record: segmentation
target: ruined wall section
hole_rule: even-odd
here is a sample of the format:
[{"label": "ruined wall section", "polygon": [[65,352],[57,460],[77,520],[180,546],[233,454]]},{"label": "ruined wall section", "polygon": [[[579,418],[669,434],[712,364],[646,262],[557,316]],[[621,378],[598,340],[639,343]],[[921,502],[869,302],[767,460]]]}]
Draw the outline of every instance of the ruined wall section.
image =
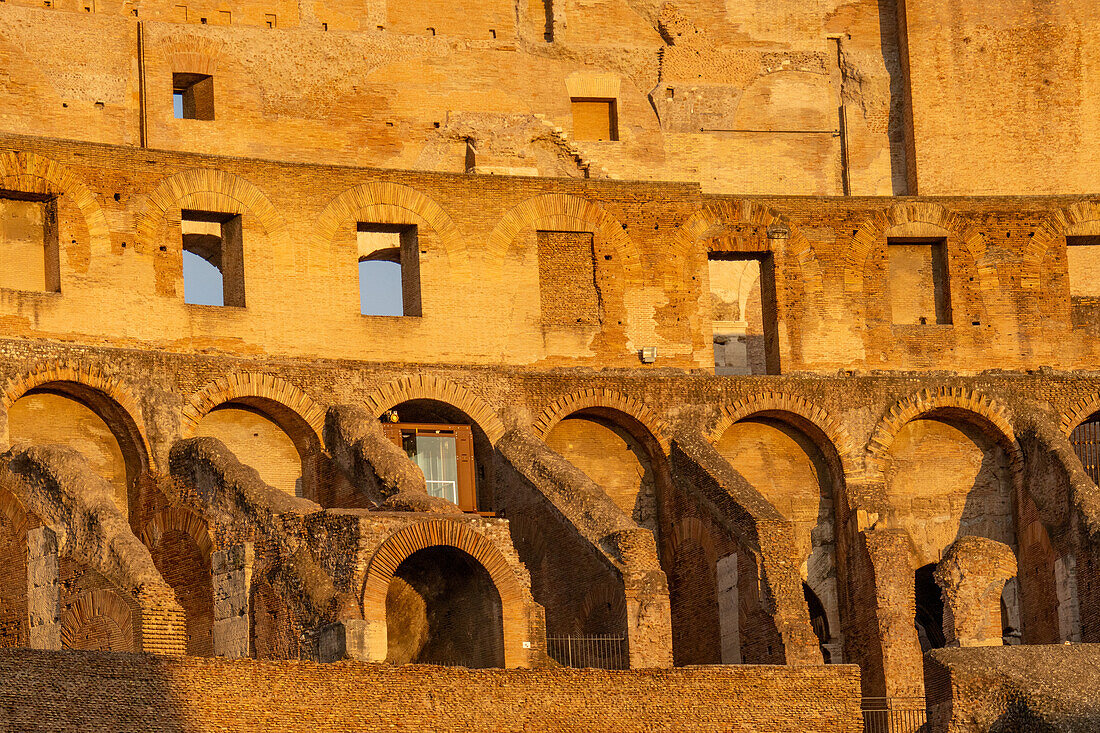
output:
[{"label": "ruined wall section", "polygon": [[[0,128],[14,133],[33,127],[48,136],[203,153],[310,162],[342,161],[349,164],[436,171],[693,181],[712,191],[839,193],[893,194],[890,134],[883,121],[890,116],[893,47],[881,31],[875,2],[847,3],[826,14],[787,0],[788,9],[706,0],[682,4],[480,2],[464,5],[460,14],[443,2],[287,4],[131,3],[54,0],[49,5],[13,0],[1,6],[0,53],[10,61],[0,94],[10,94]],[[175,119],[172,74],[212,75],[214,110],[209,119]],[[593,140],[575,127],[571,99],[608,99],[614,107],[611,139]],[[849,123],[842,136],[839,110],[843,103]]]}]

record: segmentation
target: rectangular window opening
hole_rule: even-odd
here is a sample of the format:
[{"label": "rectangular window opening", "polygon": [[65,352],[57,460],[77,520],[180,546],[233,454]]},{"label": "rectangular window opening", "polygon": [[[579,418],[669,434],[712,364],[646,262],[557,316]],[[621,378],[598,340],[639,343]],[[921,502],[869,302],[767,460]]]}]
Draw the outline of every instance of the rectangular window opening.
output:
[{"label": "rectangular window opening", "polygon": [[952,324],[948,273],[945,244],[942,239],[930,240],[896,238],[888,240],[887,253],[887,289],[892,323],[900,325],[947,325]]},{"label": "rectangular window opening", "polygon": [[419,265],[419,242],[416,226],[367,223],[358,223],[357,238],[361,314],[375,316],[422,316]]},{"label": "rectangular window opening", "polygon": [[773,260],[769,253],[712,252],[708,256],[708,265],[712,310],[713,343],[716,375],[737,375],[774,374],[779,372],[776,292]]},{"label": "rectangular window opening", "polygon": [[173,73],[173,91],[174,115],[178,119],[214,120],[214,96],[213,77],[209,75],[188,73]]},{"label": "rectangular window opening", "polygon": [[618,141],[617,106],[616,98],[571,98],[573,126],[573,138],[579,141]]},{"label": "rectangular window opening", "polygon": [[49,292],[60,292],[60,267],[56,197],[0,190],[0,263],[0,288],[28,291]]},{"label": "rectangular window opening", "polygon": [[383,431],[392,442],[403,449],[408,457],[420,467],[424,474],[429,495],[446,499],[456,504],[465,512],[477,512],[476,467],[473,448],[472,431],[470,425],[456,425],[409,423],[383,423]]},{"label": "rectangular window opening", "polygon": [[184,302],[188,304],[245,307],[242,219],[241,215],[184,210],[181,216],[183,247]]}]

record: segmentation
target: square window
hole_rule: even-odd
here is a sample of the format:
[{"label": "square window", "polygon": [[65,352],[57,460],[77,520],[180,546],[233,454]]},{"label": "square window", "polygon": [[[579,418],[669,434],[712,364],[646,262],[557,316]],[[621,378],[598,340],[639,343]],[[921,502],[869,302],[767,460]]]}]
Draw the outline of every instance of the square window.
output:
[{"label": "square window", "polygon": [[713,343],[716,375],[742,375],[778,373],[777,313],[772,259],[765,253],[712,252],[707,256],[711,296]]},{"label": "square window", "polygon": [[944,240],[889,239],[887,249],[887,289],[892,323],[902,325],[951,324],[949,285]]},{"label": "square window", "polygon": [[618,141],[617,116],[617,107],[616,100],[612,98],[572,98],[573,138],[580,141]]},{"label": "square window", "polygon": [[184,301],[188,304],[245,307],[242,216],[238,215],[184,210],[181,217],[183,248]]},{"label": "square window", "polygon": [[29,291],[60,292],[59,254],[56,199],[46,196],[0,191],[0,263],[0,288]]},{"label": "square window", "polygon": [[186,73],[173,73],[173,92],[174,112],[176,119],[214,120],[214,96],[213,77],[209,75]]},{"label": "square window", "polygon": [[357,227],[357,236],[361,314],[384,316],[422,316],[421,307],[419,263],[419,244],[416,226],[361,223]]}]

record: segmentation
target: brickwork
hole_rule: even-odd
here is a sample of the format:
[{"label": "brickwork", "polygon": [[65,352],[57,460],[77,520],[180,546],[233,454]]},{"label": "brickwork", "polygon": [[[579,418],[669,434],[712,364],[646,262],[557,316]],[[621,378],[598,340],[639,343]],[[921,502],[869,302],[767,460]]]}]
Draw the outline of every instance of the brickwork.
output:
[{"label": "brickwork", "polygon": [[619,672],[595,670],[479,671],[418,666],[398,668],[354,663],[322,665],[300,662],[269,662],[184,659],[166,660],[145,656],[33,652],[21,650],[0,653],[0,697],[13,716],[7,722],[18,728],[34,727],[44,720],[64,720],[74,728],[108,728],[121,731],[287,730],[304,731],[323,729],[390,730],[394,719],[406,725],[437,730],[547,731],[576,728],[594,731],[644,731],[660,725],[691,732],[730,727],[769,733],[798,729],[810,733],[855,733],[861,729],[856,668],[843,666],[810,668],[744,667]]},{"label": "brickwork", "polygon": [[[146,700],[133,679],[160,693],[148,726],[319,726],[318,699],[356,728],[393,721],[448,730],[470,722],[492,729],[600,728],[588,717],[644,728],[846,729],[855,724],[856,671],[820,663],[857,662],[860,695],[913,705],[927,692],[938,726],[980,695],[958,681],[963,662],[1015,668],[1065,652],[1005,651],[954,659],[933,647],[1100,642],[1100,448],[1078,427],[1100,409],[1100,299],[1088,279],[1099,270],[1100,199],[1087,193],[1095,157],[1095,13],[1064,0],[1023,7],[1000,1],[960,9],[941,0],[623,2],[619,0],[319,3],[5,1],[0,12],[0,447],[0,645],[228,657],[237,663],[84,655],[81,663],[113,665],[123,707]],[[462,502],[428,494],[432,458],[396,442],[387,421],[461,427]],[[356,270],[361,259],[400,262],[402,315],[365,315]],[[221,269],[223,306],[185,303],[185,251]],[[631,668],[628,674],[560,670],[560,643],[615,644],[581,663]],[[528,671],[382,670],[346,660],[532,669]],[[460,689],[491,701],[459,717],[445,709]],[[743,663],[780,667],[665,669]]]}]

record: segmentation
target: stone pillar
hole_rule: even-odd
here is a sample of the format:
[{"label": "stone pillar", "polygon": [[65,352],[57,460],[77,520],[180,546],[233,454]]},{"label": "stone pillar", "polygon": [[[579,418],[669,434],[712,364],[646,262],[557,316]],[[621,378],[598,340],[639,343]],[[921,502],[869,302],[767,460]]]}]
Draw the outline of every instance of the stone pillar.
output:
[{"label": "stone pillar", "polygon": [[737,554],[734,553],[719,559],[716,564],[716,572],[721,652],[721,664],[740,664],[742,660],[740,647],[739,600]]},{"label": "stone pillar", "polygon": [[909,537],[905,531],[893,529],[869,529],[858,533],[857,546],[849,565],[852,614],[846,640],[851,653],[847,659],[861,666],[863,695],[867,697],[910,698],[924,697],[922,653],[914,625],[915,613],[914,571]]},{"label": "stone pillar", "polygon": [[1017,561],[1010,547],[999,542],[985,538],[969,536],[959,539],[950,546],[937,566],[934,576],[942,591],[944,606],[943,629],[948,646],[999,646],[1003,644],[1001,609],[1001,600],[1005,582],[1017,575]]},{"label": "stone pillar", "polygon": [[251,653],[250,642],[250,599],[251,581],[254,562],[254,548],[252,543],[243,543],[212,552],[212,583],[214,599],[213,643],[215,656],[230,658],[250,657]]},{"label": "stone pillar", "polygon": [[1059,636],[1062,641],[1077,642],[1082,641],[1077,581],[1076,559],[1074,555],[1067,555],[1056,559],[1054,566],[1054,571],[1058,606]]},{"label": "stone pillar", "polygon": [[27,531],[28,556],[27,571],[28,593],[28,643],[31,648],[50,650],[61,649],[60,600],[58,541],[56,533],[48,527],[43,526]]}]

